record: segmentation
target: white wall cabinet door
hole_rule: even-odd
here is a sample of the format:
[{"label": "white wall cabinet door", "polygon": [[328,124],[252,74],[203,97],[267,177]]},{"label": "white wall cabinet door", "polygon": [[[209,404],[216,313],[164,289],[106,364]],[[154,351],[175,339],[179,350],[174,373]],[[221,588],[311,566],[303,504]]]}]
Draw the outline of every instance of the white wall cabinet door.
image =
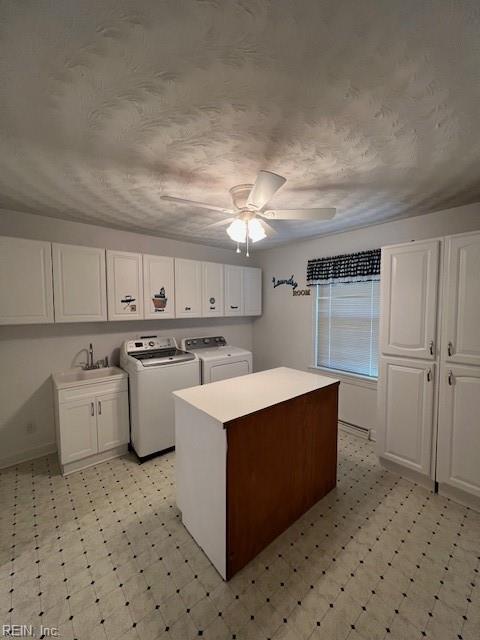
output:
[{"label": "white wall cabinet door", "polygon": [[240,266],[226,265],[224,267],[225,289],[225,316],[242,316],[244,312],[244,293],[243,278],[244,268]]},{"label": "white wall cabinet door", "polygon": [[444,325],[442,347],[442,357],[450,362],[476,365],[480,365],[480,233],[456,236],[448,238],[446,242],[446,277],[444,311]]},{"label": "white wall cabinet door", "polygon": [[128,393],[124,392],[100,395],[96,397],[97,428],[98,432],[98,452],[102,452],[129,442],[129,424]]},{"label": "white wall cabinet door", "polygon": [[250,267],[244,267],[243,272],[244,302],[244,315],[248,316],[261,315],[262,311],[262,273],[260,268]]},{"label": "white wall cabinet door", "polygon": [[480,368],[465,366],[452,365],[445,363],[442,367],[441,377],[437,457],[437,481],[454,487],[480,497]]},{"label": "white wall cabinet door", "polygon": [[6,237],[0,237],[0,324],[21,324],[50,323],[54,321],[53,305],[51,243],[46,242]]},{"label": "white wall cabinet door", "polygon": [[381,306],[380,347],[383,354],[434,360],[437,347],[436,338],[437,298],[439,257],[439,241],[416,242],[382,249],[381,292]]},{"label": "white wall cabinet door", "polygon": [[130,320],[143,318],[142,255],[140,254],[107,250],[107,284],[108,320]]},{"label": "white wall cabinet door", "polygon": [[151,319],[174,318],[175,314],[174,262],[174,258],[154,255],[143,255],[143,283],[144,319]]},{"label": "white wall cabinet door", "polygon": [[59,244],[52,244],[54,290],[55,298],[55,322],[103,321],[107,320],[106,285],[105,256],[105,249]]},{"label": "white wall cabinet door", "polygon": [[97,438],[97,428],[95,402],[95,398],[93,396],[89,398],[81,398],[64,403],[59,405],[60,435],[61,441],[59,450],[61,463],[64,465],[97,453],[98,449]]},{"label": "white wall cabinet door", "polygon": [[378,388],[379,400],[379,423],[377,429],[377,439],[378,455],[425,475],[431,475],[431,456],[432,442],[435,364],[395,358],[383,358],[380,363],[380,372]]},{"label": "white wall cabinet door", "polygon": [[202,314],[202,262],[183,259],[175,259],[175,301],[176,317],[200,317]]},{"label": "white wall cabinet door", "polygon": [[215,317],[224,315],[224,265],[222,264],[207,262],[202,262],[202,316],[207,317]]}]

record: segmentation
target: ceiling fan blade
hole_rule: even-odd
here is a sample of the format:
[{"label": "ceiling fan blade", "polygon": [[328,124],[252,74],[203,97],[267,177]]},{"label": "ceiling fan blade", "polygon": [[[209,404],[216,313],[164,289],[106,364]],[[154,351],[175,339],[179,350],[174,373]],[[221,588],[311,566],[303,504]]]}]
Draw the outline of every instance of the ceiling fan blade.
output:
[{"label": "ceiling fan blade", "polygon": [[218,227],[225,226],[231,223],[235,218],[231,217],[212,223],[205,226],[205,228],[213,228]]},{"label": "ceiling fan blade", "polygon": [[277,233],[276,229],[265,220],[263,219],[262,218],[261,222],[267,236],[272,236],[276,234],[278,234]]},{"label": "ceiling fan blade", "polygon": [[261,170],[258,174],[257,178],[247,200],[247,206],[259,210],[263,208],[286,181],[284,177],[268,171]]},{"label": "ceiling fan blade", "polygon": [[193,207],[202,208],[210,210],[217,211],[230,215],[233,213],[231,210],[221,207],[202,202],[194,201],[177,197],[165,195],[161,195],[160,198],[167,201],[173,202],[177,204],[184,205],[188,205]]},{"label": "ceiling fan blade", "polygon": [[336,213],[336,208],[310,208],[308,209],[279,209],[260,212],[260,215],[269,220],[315,220],[319,221],[332,219]]}]

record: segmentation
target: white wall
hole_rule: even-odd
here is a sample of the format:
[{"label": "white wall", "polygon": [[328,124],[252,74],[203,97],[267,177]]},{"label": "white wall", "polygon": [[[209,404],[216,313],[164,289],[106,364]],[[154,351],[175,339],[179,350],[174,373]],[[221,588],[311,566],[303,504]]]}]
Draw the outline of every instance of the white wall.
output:
[{"label": "white wall", "polygon": [[[308,259],[377,248],[385,245],[458,233],[480,229],[480,203],[369,227],[349,232],[313,239],[260,252],[259,263],[263,270],[263,315],[254,321],[253,339],[256,368],[260,370],[282,365],[305,370],[313,363],[312,325],[314,289],[309,297],[293,297],[291,287],[281,286],[273,289],[272,278],[288,278],[293,274],[301,289],[306,288],[306,269]],[[339,415],[342,420],[368,428],[376,429],[376,384],[350,381],[341,383]]]},{"label": "white wall", "polygon": [[[75,366],[85,361],[87,344],[94,343],[95,357],[102,358],[107,354],[113,364],[118,364],[120,344],[133,336],[154,334],[169,335],[179,338],[203,335],[224,335],[231,344],[252,350],[252,320],[248,318],[221,318],[217,319],[194,319],[133,321],[16,326],[0,326],[0,467],[50,451],[55,450],[53,402],[50,373]],[[234,250],[221,249],[49,218],[16,212],[0,210],[0,236],[13,236],[91,246],[236,264],[255,265],[255,261],[237,255]]]}]

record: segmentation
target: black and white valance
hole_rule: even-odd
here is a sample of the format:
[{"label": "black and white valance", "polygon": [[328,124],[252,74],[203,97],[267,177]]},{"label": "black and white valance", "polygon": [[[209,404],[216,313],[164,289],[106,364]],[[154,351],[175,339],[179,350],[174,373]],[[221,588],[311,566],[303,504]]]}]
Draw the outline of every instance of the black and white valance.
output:
[{"label": "black and white valance", "polygon": [[380,271],[381,251],[379,249],[355,253],[308,260],[307,271],[307,286],[340,282],[346,283],[379,280],[380,276]]}]

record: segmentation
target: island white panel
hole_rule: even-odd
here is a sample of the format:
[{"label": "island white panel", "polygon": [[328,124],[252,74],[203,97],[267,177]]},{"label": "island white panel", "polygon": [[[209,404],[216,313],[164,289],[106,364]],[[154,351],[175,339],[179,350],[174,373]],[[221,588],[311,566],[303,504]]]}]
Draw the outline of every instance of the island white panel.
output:
[{"label": "island white panel", "polygon": [[195,540],[203,550],[222,577],[226,580],[226,460],[227,448],[226,431],[215,420],[178,398],[175,399],[176,488],[178,506],[182,514],[182,522]]}]

